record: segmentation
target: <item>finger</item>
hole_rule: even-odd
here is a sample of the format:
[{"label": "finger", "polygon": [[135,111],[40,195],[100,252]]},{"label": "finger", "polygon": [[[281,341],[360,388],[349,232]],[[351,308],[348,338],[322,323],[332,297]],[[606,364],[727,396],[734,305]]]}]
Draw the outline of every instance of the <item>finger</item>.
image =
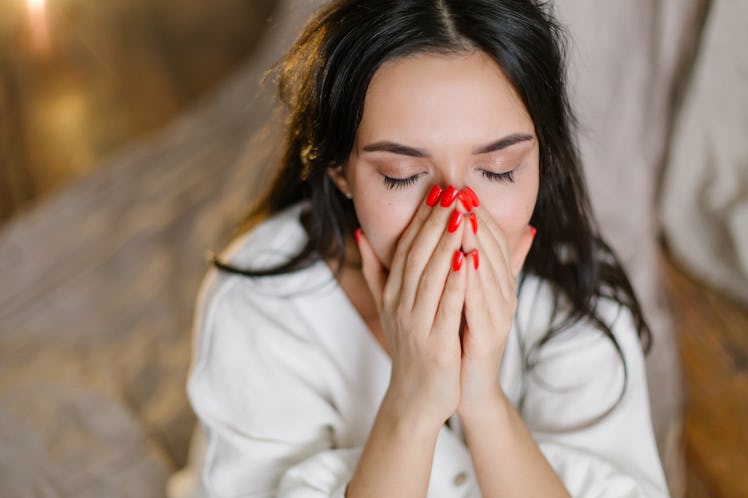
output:
[{"label": "finger", "polygon": [[[424,319],[428,316],[433,322],[435,310],[438,306],[451,270],[454,266],[454,256],[459,251],[463,236],[465,225],[461,225],[452,232],[446,227],[442,228],[441,236],[431,254],[426,260],[422,269],[415,268],[405,276],[406,281],[403,286],[403,299],[413,299],[412,309],[414,314],[420,316],[425,310]],[[414,246],[414,251],[410,254],[417,254],[415,247],[420,240]]]},{"label": "finger", "polygon": [[512,276],[516,279],[525,262],[527,256],[532,246],[535,237],[536,231],[532,226],[528,225],[522,234],[517,247],[512,255],[511,266]]},{"label": "finger", "polygon": [[473,210],[478,219],[478,225],[486,234],[486,232],[491,235],[490,239],[495,243],[491,244],[497,246],[504,258],[505,262],[508,268],[510,264],[510,256],[504,233],[484,208],[477,208]]},{"label": "finger", "polygon": [[[402,272],[402,284],[400,292],[400,300],[407,309],[413,309],[421,279],[425,276],[427,281],[431,281],[435,278],[440,292],[443,287],[449,265],[448,260],[450,255],[440,258],[441,264],[432,265],[429,273],[425,270],[442,240],[441,254],[450,252],[443,244],[455,249],[459,247],[464,217],[455,201],[457,191],[451,186],[445,191],[443,199],[448,199],[434,207],[414,238],[406,255]],[[438,298],[433,303],[435,308]]]},{"label": "finger", "polygon": [[377,256],[364,233],[361,229],[357,229],[355,234],[362,260],[362,271],[364,278],[375,301],[378,311],[381,312],[383,304],[383,292],[387,277],[386,270]]},{"label": "finger", "polygon": [[[477,251],[477,257],[471,257],[470,262],[474,267],[477,262],[482,266],[482,273],[485,279],[490,280],[486,285],[501,286],[497,276],[501,273],[501,267],[503,255],[496,244],[492,246],[482,239],[492,237],[486,233],[487,231],[486,224],[475,221],[477,217],[475,213],[471,213],[471,216],[475,217],[470,224],[470,229],[466,229],[463,236],[462,246],[466,255],[472,255],[473,251]],[[477,226],[484,226],[483,230],[477,230]]]},{"label": "finger", "polygon": [[495,224],[492,219],[487,220],[479,213],[475,213],[479,219],[477,233],[473,233],[473,229],[465,231],[463,246],[466,253],[477,248],[485,287],[496,288],[505,296],[514,292],[514,284],[511,278],[511,271],[503,245],[505,239],[503,233]]},{"label": "finger", "polygon": [[474,264],[476,260],[480,262],[480,250],[471,250],[466,257],[467,277],[466,281],[465,310],[466,317],[469,329],[478,331],[487,329],[486,316],[486,311],[490,309],[487,304],[493,302],[499,298],[487,295],[483,281],[487,272],[484,270],[481,274],[479,265]]},{"label": "finger", "polygon": [[478,269],[473,265],[476,255],[474,250],[468,255],[469,263],[467,267],[467,285],[465,299],[465,313],[468,326],[468,332],[463,339],[463,353],[470,354],[492,355],[502,348],[506,339],[505,333],[510,329],[514,317],[516,306],[516,298],[515,293],[502,295],[504,291],[491,280],[489,273],[483,269],[482,258]]},{"label": "finger", "polygon": [[431,332],[432,337],[446,341],[459,340],[459,332],[465,300],[466,280],[466,267],[464,259],[461,265],[452,267],[449,272],[443,291],[441,294],[438,307],[435,315]]},{"label": "finger", "polygon": [[429,193],[420,204],[409,224],[403,232],[398,241],[389,270],[389,276],[384,291],[383,301],[393,303],[400,300],[402,284],[403,274],[407,256],[415,239],[425,222],[436,208],[433,204],[437,206],[442,194],[442,190],[438,185],[434,185]]}]

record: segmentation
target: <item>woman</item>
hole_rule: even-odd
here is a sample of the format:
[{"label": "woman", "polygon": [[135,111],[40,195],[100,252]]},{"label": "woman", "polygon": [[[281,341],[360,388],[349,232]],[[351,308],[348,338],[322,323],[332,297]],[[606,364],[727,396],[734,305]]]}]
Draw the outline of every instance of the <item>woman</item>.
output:
[{"label": "woman", "polygon": [[203,285],[196,320],[195,358],[187,390],[205,436],[203,449],[196,450],[203,494],[214,496],[668,496],[650,424],[643,359],[650,335],[626,275],[595,227],[583,181],[566,94],[561,31],[545,7],[526,0],[339,0],[317,13],[280,65],[280,94],[290,110],[285,152],[276,182]]}]

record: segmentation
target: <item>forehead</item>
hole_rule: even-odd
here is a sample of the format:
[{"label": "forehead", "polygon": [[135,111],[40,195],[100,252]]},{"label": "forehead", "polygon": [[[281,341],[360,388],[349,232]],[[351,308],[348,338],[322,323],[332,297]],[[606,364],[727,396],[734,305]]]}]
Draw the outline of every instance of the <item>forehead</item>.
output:
[{"label": "forehead", "polygon": [[519,96],[496,62],[484,52],[476,51],[465,54],[421,54],[390,60],[381,66],[371,80],[366,96],[363,116],[359,129],[359,137],[368,140],[399,138],[427,146],[431,142],[438,143],[442,141],[480,143],[511,133],[520,132],[535,133],[532,121]]}]

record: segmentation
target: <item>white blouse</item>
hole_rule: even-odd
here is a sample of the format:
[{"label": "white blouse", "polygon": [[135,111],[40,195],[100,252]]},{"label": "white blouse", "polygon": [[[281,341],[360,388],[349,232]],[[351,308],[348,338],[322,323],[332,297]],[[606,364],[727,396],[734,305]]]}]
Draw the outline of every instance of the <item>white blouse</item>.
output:
[{"label": "white blouse", "polygon": [[[171,497],[343,497],[388,384],[391,362],[323,261],[307,269],[287,275],[254,279],[210,270],[200,289],[194,327],[193,361],[188,383],[188,396],[201,424],[194,435],[189,466],[171,478],[168,488]],[[549,284],[529,276],[521,289],[517,313],[505,351],[500,376],[503,389],[519,411],[540,448],[573,497],[664,497],[668,494],[651,427],[643,357],[630,312],[613,301],[601,301],[599,311],[613,331],[625,358],[627,380],[624,387],[624,365],[612,341],[587,321],[579,322],[532,354],[532,347],[548,330],[554,300]],[[300,251],[307,239],[299,217],[307,203],[297,203],[263,222],[230,246],[221,257],[237,266],[254,268],[273,265]],[[480,497],[479,490],[459,419],[454,415],[439,433],[428,491],[428,497]],[[534,368],[526,368],[528,354]]]}]

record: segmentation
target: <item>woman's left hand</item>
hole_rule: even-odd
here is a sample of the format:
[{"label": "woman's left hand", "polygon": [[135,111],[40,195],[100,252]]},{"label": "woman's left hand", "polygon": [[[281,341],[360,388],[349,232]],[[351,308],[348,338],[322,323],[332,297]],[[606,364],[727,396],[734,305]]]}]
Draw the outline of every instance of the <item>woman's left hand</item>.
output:
[{"label": "woman's left hand", "polygon": [[[505,234],[485,209],[479,207],[472,210],[475,219],[466,224],[463,233],[463,247],[468,274],[464,310],[464,326],[462,340],[461,391],[458,413],[462,416],[475,414],[487,401],[502,395],[499,380],[499,371],[508,335],[512,325],[517,307],[516,278],[532,245],[535,230],[528,225],[521,234],[514,250],[510,252]],[[477,225],[477,233],[472,232]]]}]

